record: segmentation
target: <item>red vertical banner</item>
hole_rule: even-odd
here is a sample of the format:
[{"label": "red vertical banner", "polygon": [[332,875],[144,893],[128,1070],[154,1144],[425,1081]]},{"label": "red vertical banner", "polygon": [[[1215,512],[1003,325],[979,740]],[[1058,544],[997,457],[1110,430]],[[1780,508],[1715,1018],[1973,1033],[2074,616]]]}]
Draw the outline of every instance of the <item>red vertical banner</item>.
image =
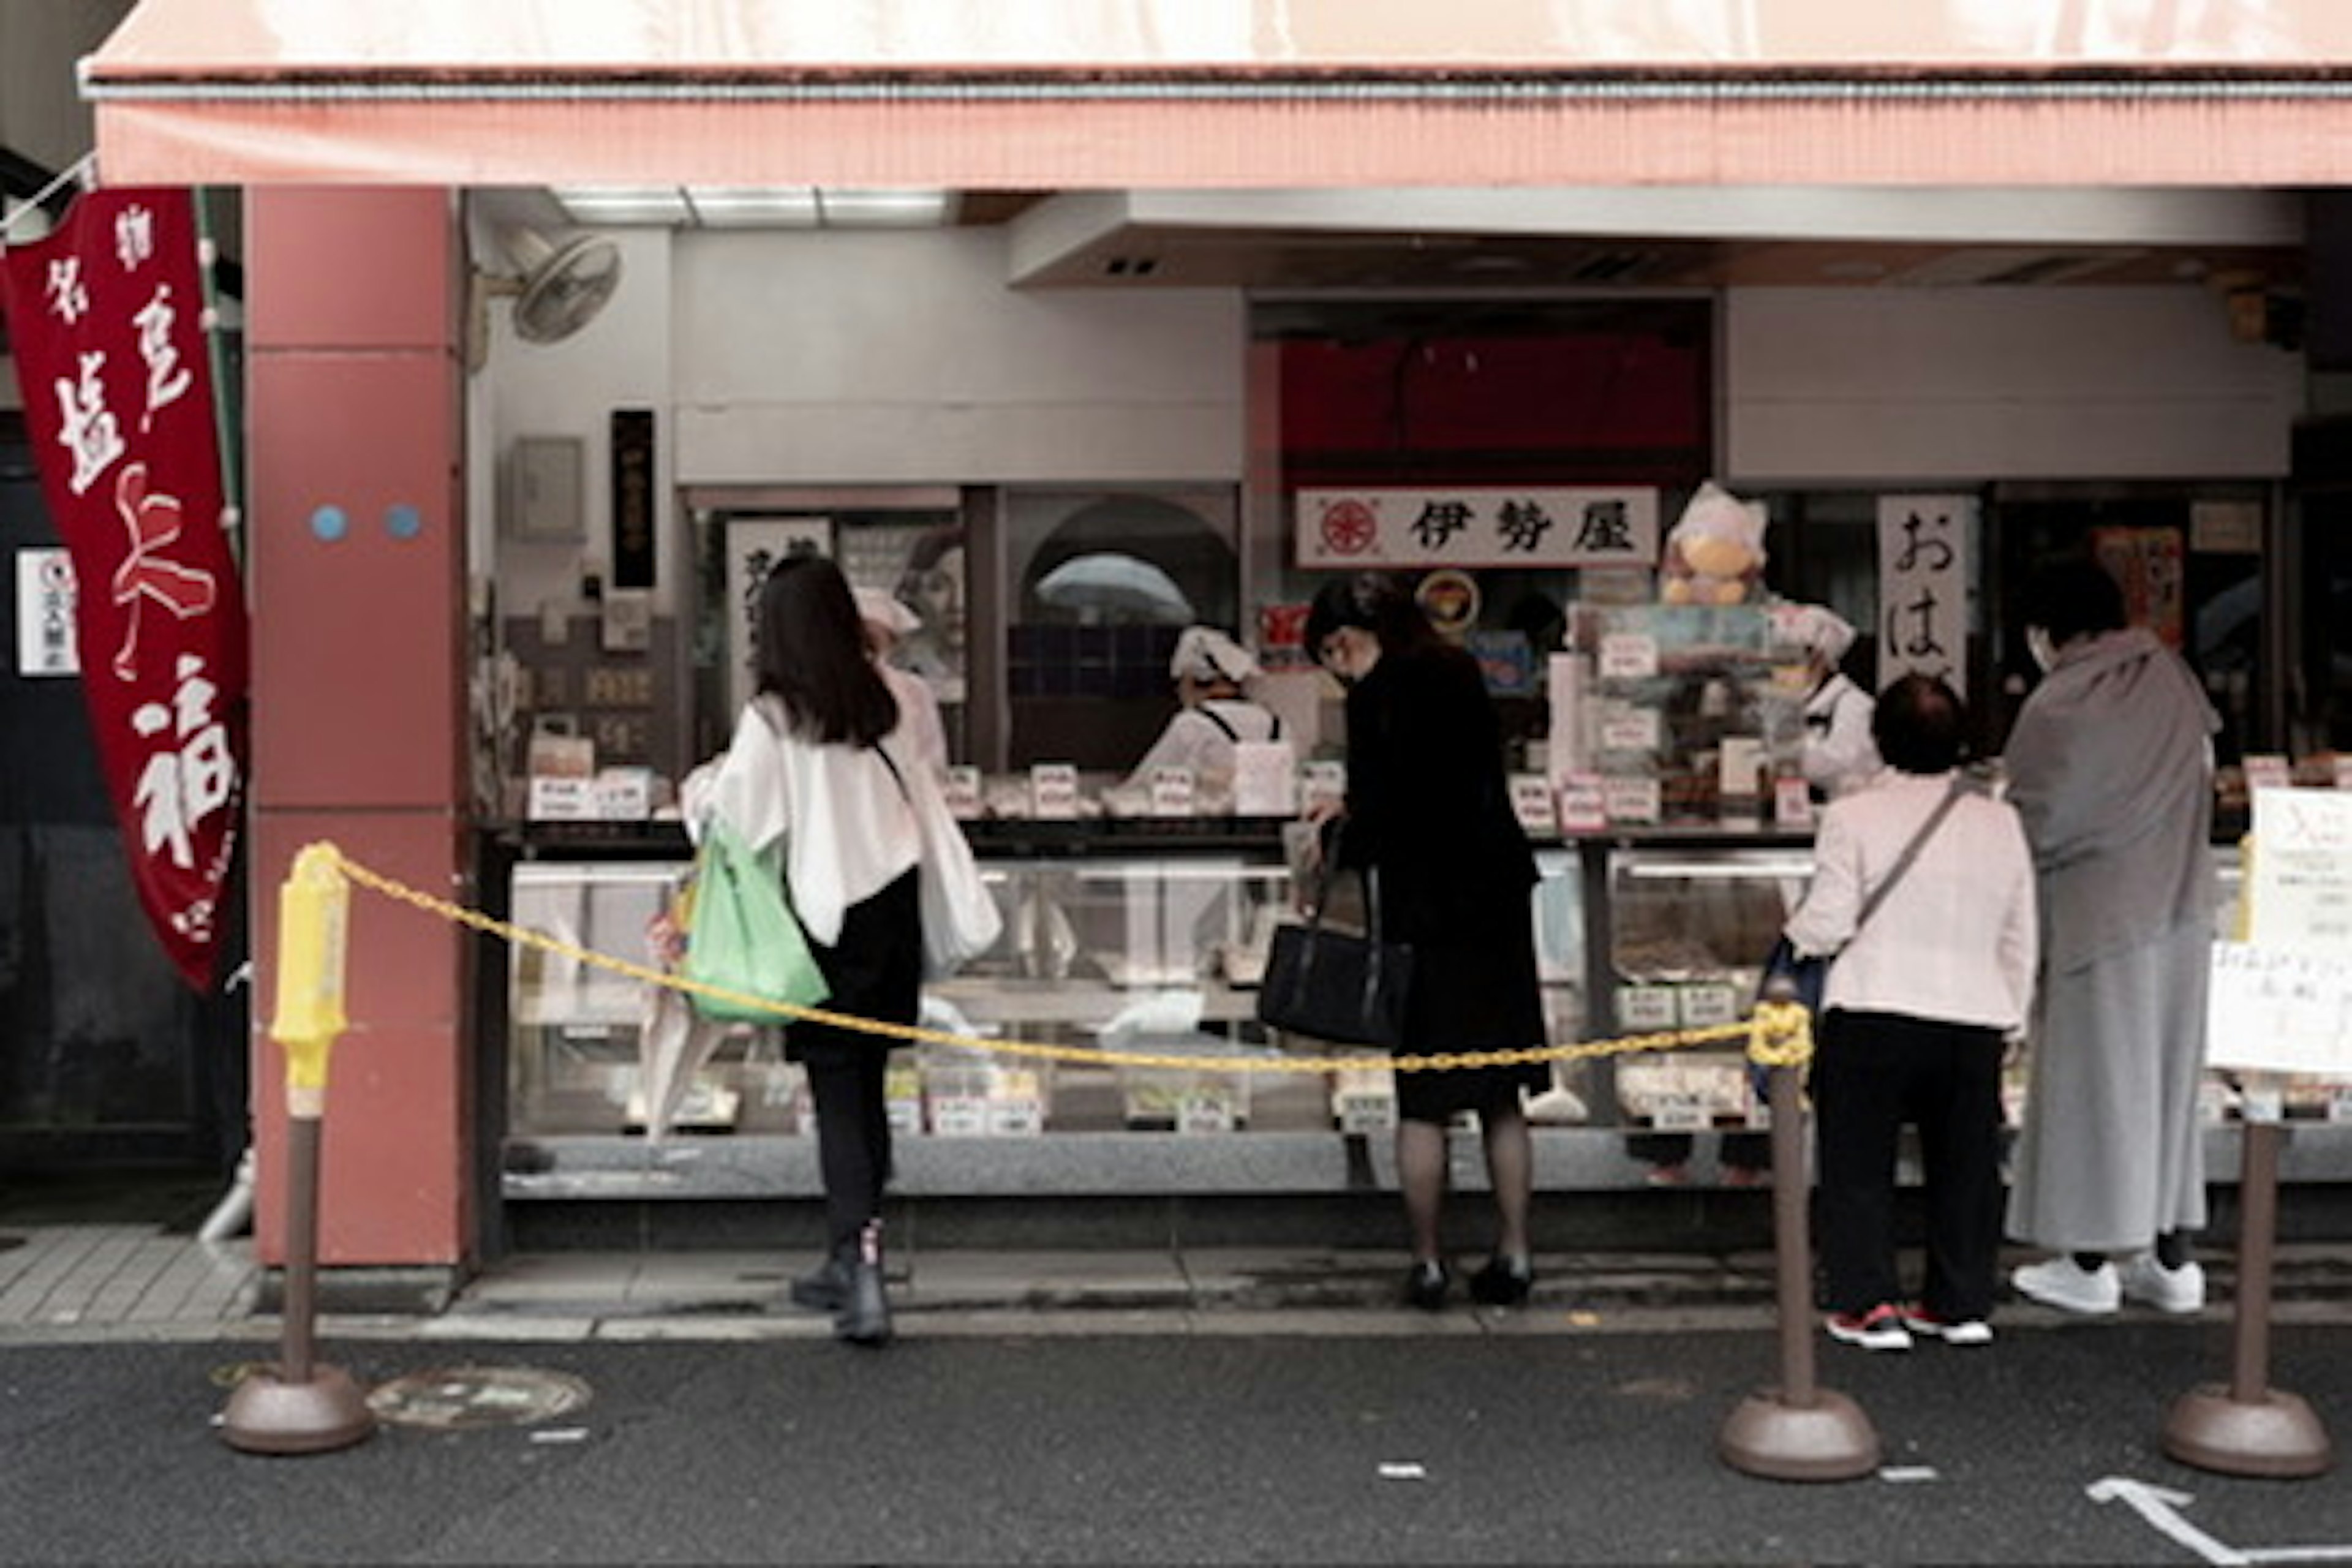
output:
[{"label": "red vertical banner", "polygon": [[91,723],[141,899],[174,966],[198,990],[211,987],[222,897],[240,828],[247,736],[247,633],[239,577],[223,525],[224,496],[193,198],[186,189],[119,188],[81,195],[55,235],[0,255],[10,333],[43,490],[72,563],[79,593],[75,637]]}]

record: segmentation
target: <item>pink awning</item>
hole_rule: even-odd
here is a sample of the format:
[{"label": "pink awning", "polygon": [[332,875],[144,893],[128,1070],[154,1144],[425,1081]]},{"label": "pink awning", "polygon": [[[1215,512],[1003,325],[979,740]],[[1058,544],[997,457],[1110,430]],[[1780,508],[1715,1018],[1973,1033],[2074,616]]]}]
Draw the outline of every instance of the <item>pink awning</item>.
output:
[{"label": "pink awning", "polygon": [[108,182],[945,185],[1003,187],[1678,183],[2342,184],[2352,168],[2352,6],[2336,0],[412,0],[377,6],[315,0],[143,0],[83,69]]}]

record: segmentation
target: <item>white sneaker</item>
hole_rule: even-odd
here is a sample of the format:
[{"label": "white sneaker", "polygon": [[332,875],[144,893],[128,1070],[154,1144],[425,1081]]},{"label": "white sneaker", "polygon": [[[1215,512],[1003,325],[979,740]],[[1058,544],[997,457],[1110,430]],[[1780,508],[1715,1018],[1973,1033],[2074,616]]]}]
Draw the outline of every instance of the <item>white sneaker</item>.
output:
[{"label": "white sneaker", "polygon": [[2087,1315],[2103,1315],[2117,1311],[2122,1292],[2117,1270],[2112,1263],[2103,1261],[2095,1270],[2084,1270],[2070,1257],[2059,1256],[2036,1264],[2021,1267],[2012,1272],[2011,1282],[2019,1292],[2032,1300],[2063,1310]]},{"label": "white sneaker", "polygon": [[2143,1303],[2168,1313],[2184,1314],[2198,1312],[2204,1305],[2206,1291],[2205,1274],[2201,1265],[2191,1259],[2177,1268],[2166,1268],[2152,1253],[2139,1253],[2126,1259],[2120,1269],[2120,1290],[2125,1299]]}]

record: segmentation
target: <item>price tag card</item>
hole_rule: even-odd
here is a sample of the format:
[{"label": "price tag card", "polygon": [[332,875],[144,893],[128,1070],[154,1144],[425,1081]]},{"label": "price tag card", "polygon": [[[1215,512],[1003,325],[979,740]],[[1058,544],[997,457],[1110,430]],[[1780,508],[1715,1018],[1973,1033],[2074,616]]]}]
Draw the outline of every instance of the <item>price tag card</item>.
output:
[{"label": "price tag card", "polygon": [[982,771],[975,765],[961,764],[949,767],[943,781],[943,795],[950,814],[960,820],[973,820],[982,816],[984,810]]},{"label": "price tag card", "polygon": [[1773,813],[1776,825],[1790,829],[1811,829],[1814,821],[1811,793],[1806,781],[1802,777],[1782,776],[1774,780]]},{"label": "price tag card", "polygon": [[930,1131],[934,1135],[945,1137],[971,1137],[985,1135],[989,1128],[989,1101],[979,1096],[939,1096],[930,1100],[929,1106]]},{"label": "price tag card", "polygon": [[1600,725],[1599,744],[1601,751],[1654,752],[1660,749],[1662,738],[1662,719],[1657,710],[1624,704],[1611,704],[1604,709]]},{"label": "price tag card", "polygon": [[1154,768],[1150,781],[1150,814],[1157,817],[1189,817],[1193,815],[1195,805],[1195,777],[1193,770],[1187,766],[1172,765]]},{"label": "price tag card", "polygon": [[1031,1136],[1042,1133],[1045,1121],[1043,1102],[1034,1097],[1019,1098],[992,1097],[986,1103],[986,1132],[995,1136]]},{"label": "price tag card", "polygon": [[1078,816],[1078,771],[1074,763],[1036,763],[1031,769],[1032,811],[1038,819],[1070,820]]},{"label": "price tag card", "polygon": [[1177,1131],[1184,1133],[1220,1133],[1234,1131],[1244,1123],[1231,1092],[1196,1088],[1183,1096],[1177,1108]]},{"label": "price tag card", "polygon": [[1684,1027],[1704,1027],[1730,1023],[1739,1015],[1735,987],[1719,984],[1687,984],[1679,988],[1679,1017]]},{"label": "price tag card", "polygon": [[1644,633],[1620,632],[1605,634],[1601,639],[1598,673],[1602,679],[1645,679],[1654,678],[1658,672],[1658,647],[1654,637]]},{"label": "price tag card", "polygon": [[1677,1026],[1679,1012],[1675,988],[1670,986],[1636,984],[1620,987],[1617,999],[1620,1026],[1628,1030],[1647,1032],[1672,1029]]},{"label": "price tag card", "polygon": [[1541,773],[1513,773],[1509,784],[1514,810],[1522,828],[1532,836],[1551,837],[1559,831],[1559,824],[1549,780]]},{"label": "price tag card", "polygon": [[1648,776],[1606,775],[1602,782],[1605,814],[1610,823],[1654,824],[1660,819],[1662,801],[1660,780]]},{"label": "price tag card", "polygon": [[1558,809],[1562,832],[1570,834],[1605,831],[1608,822],[1603,783],[1600,774],[1578,772],[1563,775],[1559,794]]},{"label": "price tag card", "polygon": [[1721,740],[1718,766],[1718,789],[1721,795],[1754,798],[1759,793],[1762,766],[1766,753],[1763,740],[1751,736],[1726,736]]}]

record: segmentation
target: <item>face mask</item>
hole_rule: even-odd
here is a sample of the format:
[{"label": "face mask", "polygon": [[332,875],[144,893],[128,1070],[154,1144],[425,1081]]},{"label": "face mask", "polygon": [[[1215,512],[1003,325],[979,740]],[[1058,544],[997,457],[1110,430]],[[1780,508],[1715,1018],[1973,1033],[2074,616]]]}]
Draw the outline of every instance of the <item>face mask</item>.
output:
[{"label": "face mask", "polygon": [[2025,637],[2027,648],[2038,669],[2045,673],[2053,666],[2056,656],[2056,650],[2046,629],[2039,626],[2029,626],[2026,631]]}]

